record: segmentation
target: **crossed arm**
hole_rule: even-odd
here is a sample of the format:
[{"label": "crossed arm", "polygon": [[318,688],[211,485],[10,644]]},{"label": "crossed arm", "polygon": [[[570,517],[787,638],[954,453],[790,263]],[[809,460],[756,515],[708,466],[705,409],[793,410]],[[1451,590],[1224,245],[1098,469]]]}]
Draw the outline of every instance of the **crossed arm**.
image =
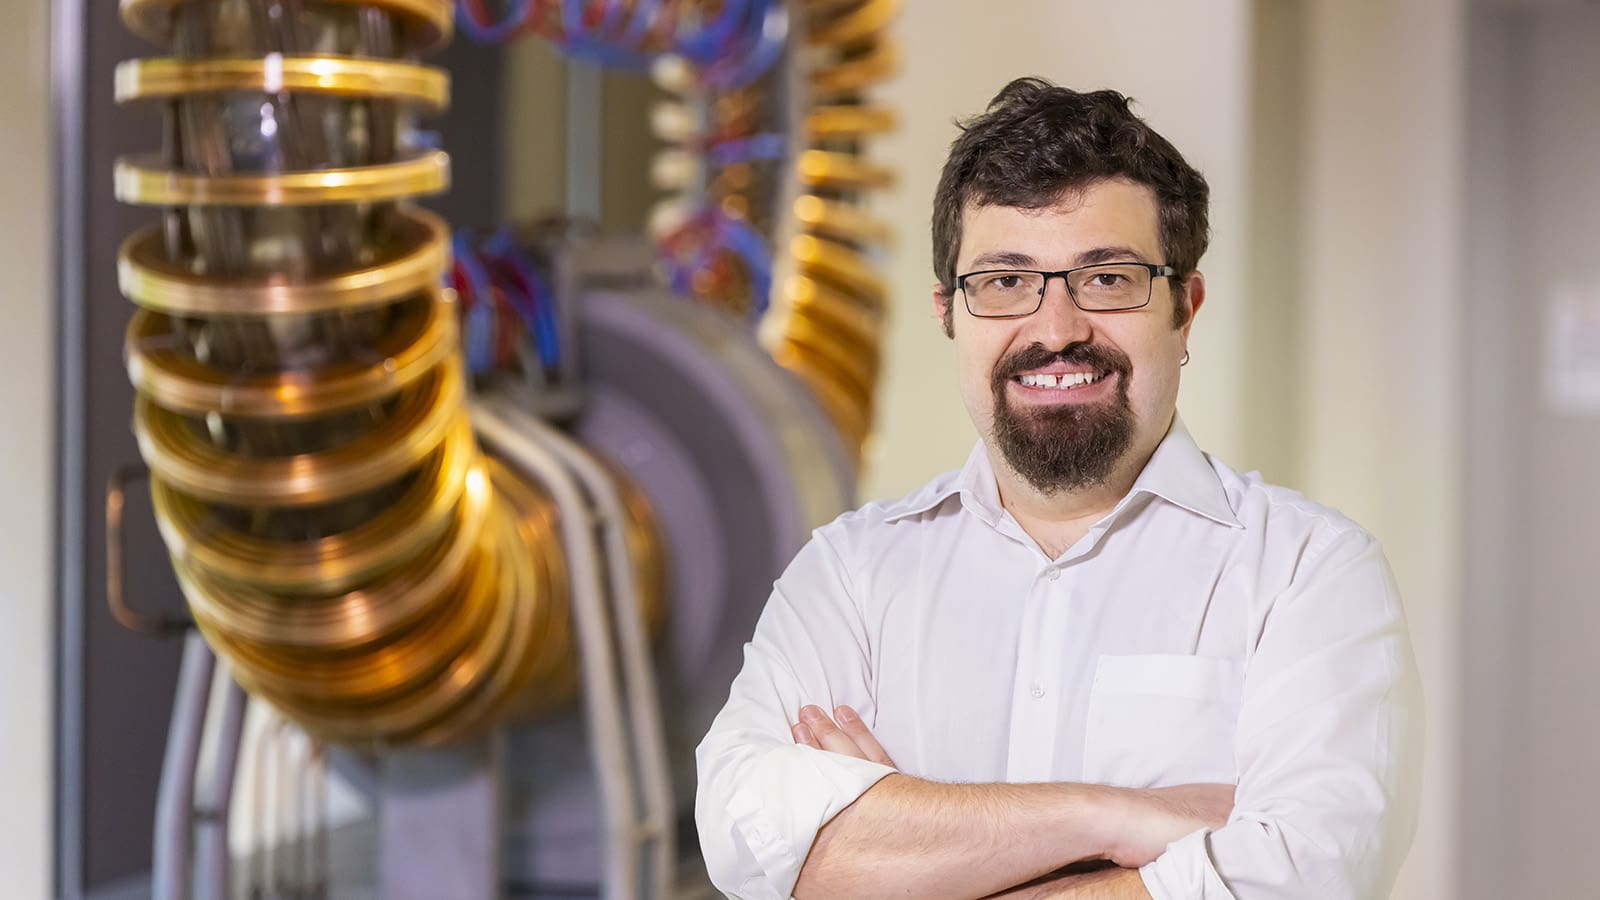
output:
[{"label": "crossed arm", "polygon": [[[1139,873],[1127,868],[1110,868],[1072,874],[1051,874],[1071,864],[1107,859],[1118,866],[1139,866],[1157,857],[1169,842],[1197,829],[1221,827],[1231,809],[1234,789],[1226,785],[1195,785],[1143,791],[1079,784],[943,784],[894,773],[883,778],[819,829],[793,891],[797,900],[830,897],[887,896],[898,893],[922,897],[991,897],[1012,899],[1087,898],[1149,900]],[[796,744],[890,766],[893,762],[853,709],[842,705],[835,710],[836,722],[816,706],[805,706],[792,730]]]}]

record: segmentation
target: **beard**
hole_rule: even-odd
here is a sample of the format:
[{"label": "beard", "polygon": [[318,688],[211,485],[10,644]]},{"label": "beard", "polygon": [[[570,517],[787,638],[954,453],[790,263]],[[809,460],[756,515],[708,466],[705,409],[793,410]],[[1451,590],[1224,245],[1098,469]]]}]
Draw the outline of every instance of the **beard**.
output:
[{"label": "beard", "polygon": [[[1124,354],[1108,346],[1080,343],[1052,352],[1037,342],[1002,359],[995,367],[992,386],[994,396],[993,435],[1002,455],[1012,469],[1045,496],[1104,484],[1132,445],[1135,419],[1127,392],[1132,361]],[[1018,410],[1009,403],[1008,385],[1022,373],[1060,362],[1118,376],[1115,397],[1093,404],[1068,404]]]}]

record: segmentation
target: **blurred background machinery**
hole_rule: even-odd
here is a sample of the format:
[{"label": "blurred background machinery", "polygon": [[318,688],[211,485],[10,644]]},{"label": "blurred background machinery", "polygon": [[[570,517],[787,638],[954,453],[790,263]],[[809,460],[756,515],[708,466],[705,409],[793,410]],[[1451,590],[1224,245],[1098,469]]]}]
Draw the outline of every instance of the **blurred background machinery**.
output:
[{"label": "blurred background machinery", "polygon": [[[159,150],[123,152],[114,163],[114,199],[148,211],[116,249],[117,289],[136,305],[122,344],[140,465],[118,468],[106,500],[105,572],[108,608],[121,625],[157,639],[136,652],[181,657],[168,680],[148,669],[122,691],[173,692],[148,845],[149,879],[120,882],[134,896],[657,897],[705,892],[692,845],[693,747],[721,705],[771,581],[812,529],[848,506],[870,426],[886,292],[873,260],[891,234],[861,203],[893,173],[865,158],[865,142],[895,126],[891,112],[864,99],[894,68],[890,0],[363,0],[121,0],[122,23],[160,51],[115,66],[112,101],[160,121]],[[509,223],[494,198],[510,161],[476,159],[452,178],[449,151],[495,138],[497,113],[482,102],[506,81],[499,46],[528,35],[562,54],[566,141],[563,207]],[[634,146],[648,146],[648,210],[635,221],[603,215],[607,77],[647,86]],[[91,795],[105,759],[88,733],[104,726],[92,705],[66,727],[68,817],[84,816],[87,857],[102,853],[105,833]],[[475,89],[466,118],[432,127],[464,71]],[[166,603],[149,533],[153,521],[184,603]],[[63,689],[92,695],[99,672],[89,656]],[[434,63],[459,27],[475,44]]]}]

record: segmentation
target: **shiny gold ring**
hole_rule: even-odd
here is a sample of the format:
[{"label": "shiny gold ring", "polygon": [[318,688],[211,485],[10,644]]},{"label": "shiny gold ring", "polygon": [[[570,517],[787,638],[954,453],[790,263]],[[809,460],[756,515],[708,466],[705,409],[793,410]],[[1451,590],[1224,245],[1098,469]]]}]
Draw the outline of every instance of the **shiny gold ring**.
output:
[{"label": "shiny gold ring", "polygon": [[168,58],[129,60],[116,66],[114,94],[117,103],[207,93],[242,92],[278,93],[299,92],[361,98],[374,97],[413,103],[438,112],[449,104],[449,77],[442,69],[410,63],[343,57],[274,56],[262,58],[219,58],[195,60]]},{"label": "shiny gold ring", "polygon": [[863,41],[875,37],[887,27],[897,12],[899,4],[898,0],[868,0],[858,8],[831,21],[826,22],[808,35],[807,42],[813,45],[846,45]]},{"label": "shiny gold ring", "polygon": [[804,186],[816,188],[854,190],[884,187],[894,184],[895,174],[893,168],[868,163],[849,153],[811,149],[802,152],[797,163],[797,175]]},{"label": "shiny gold ring", "polygon": [[318,280],[290,281],[279,275],[247,278],[196,275],[186,263],[171,259],[165,252],[162,225],[155,222],[130,236],[119,250],[118,273],[121,290],[130,300],[152,311],[182,316],[250,316],[301,315],[364,307],[396,300],[437,284],[450,264],[450,231],[445,221],[424,209],[407,206],[397,209],[395,242],[406,249],[399,255],[376,265]]},{"label": "shiny gold ring", "polygon": [[403,393],[398,410],[357,440],[325,451],[282,457],[251,457],[220,450],[191,424],[191,419],[158,406],[141,394],[136,398],[135,433],[144,461],[176,489],[204,501],[239,506],[281,507],[326,504],[393,482],[434,452],[450,432],[464,396],[463,378],[459,363],[451,361],[437,368],[424,382]]},{"label": "shiny gold ring", "polygon": [[212,367],[175,347],[174,320],[142,309],[136,311],[128,327],[126,346],[128,374],[136,389],[161,406],[174,411],[200,415],[214,412],[229,416],[269,419],[309,418],[372,402],[398,392],[449,358],[457,349],[455,304],[449,291],[437,290],[425,313],[398,324],[374,350],[380,361],[373,363],[351,359],[320,370],[301,370],[244,375]]},{"label": "shiny gold ring", "polygon": [[900,61],[896,44],[885,41],[877,44],[865,53],[836,64],[821,67],[810,76],[810,89],[814,95],[824,98],[855,94],[891,77],[898,71]]},{"label": "shiny gold ring", "polygon": [[800,271],[836,285],[847,292],[858,296],[875,306],[881,306],[887,294],[886,286],[863,256],[848,246],[802,233],[791,240],[791,251]]},{"label": "shiny gold ring", "polygon": [[[320,0],[329,4],[357,4],[378,7],[402,16],[407,24],[411,39],[409,43],[417,52],[426,52],[447,43],[454,32],[454,6],[451,0]],[[166,45],[171,40],[172,16],[176,7],[195,0],[120,0],[120,15],[127,28],[155,44]]]},{"label": "shiny gold ring", "polygon": [[889,223],[866,212],[859,207],[809,194],[798,196],[793,205],[793,212],[798,222],[809,231],[847,241],[864,244],[884,244],[893,239],[893,228]]},{"label": "shiny gold ring", "polygon": [[176,171],[126,158],[116,160],[114,188],[117,199],[128,204],[163,206],[296,206],[373,202],[436,194],[449,189],[449,158],[443,151],[429,151],[415,158],[381,165],[262,174],[206,175]]},{"label": "shiny gold ring", "polygon": [[155,475],[150,480],[158,526],[172,555],[221,579],[239,584],[280,591],[344,592],[423,553],[448,530],[462,492],[471,489],[467,483],[478,456],[464,415],[458,428],[396,501],[362,524],[347,531],[308,541],[281,541],[260,537],[220,524],[205,503],[182,495]]},{"label": "shiny gold ring", "polygon": [[892,109],[883,107],[842,105],[816,107],[807,114],[805,126],[809,137],[818,140],[856,139],[872,135],[886,133],[895,130],[896,122]]}]

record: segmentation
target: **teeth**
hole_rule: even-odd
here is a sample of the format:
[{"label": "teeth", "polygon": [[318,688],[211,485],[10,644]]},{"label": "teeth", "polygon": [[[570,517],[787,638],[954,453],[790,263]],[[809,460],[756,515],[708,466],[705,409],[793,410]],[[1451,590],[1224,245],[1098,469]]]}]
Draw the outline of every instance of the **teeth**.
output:
[{"label": "teeth", "polygon": [[1090,373],[1070,373],[1061,375],[1039,374],[1032,374],[1020,376],[1018,380],[1023,386],[1059,389],[1065,389],[1093,383],[1103,376]]}]

